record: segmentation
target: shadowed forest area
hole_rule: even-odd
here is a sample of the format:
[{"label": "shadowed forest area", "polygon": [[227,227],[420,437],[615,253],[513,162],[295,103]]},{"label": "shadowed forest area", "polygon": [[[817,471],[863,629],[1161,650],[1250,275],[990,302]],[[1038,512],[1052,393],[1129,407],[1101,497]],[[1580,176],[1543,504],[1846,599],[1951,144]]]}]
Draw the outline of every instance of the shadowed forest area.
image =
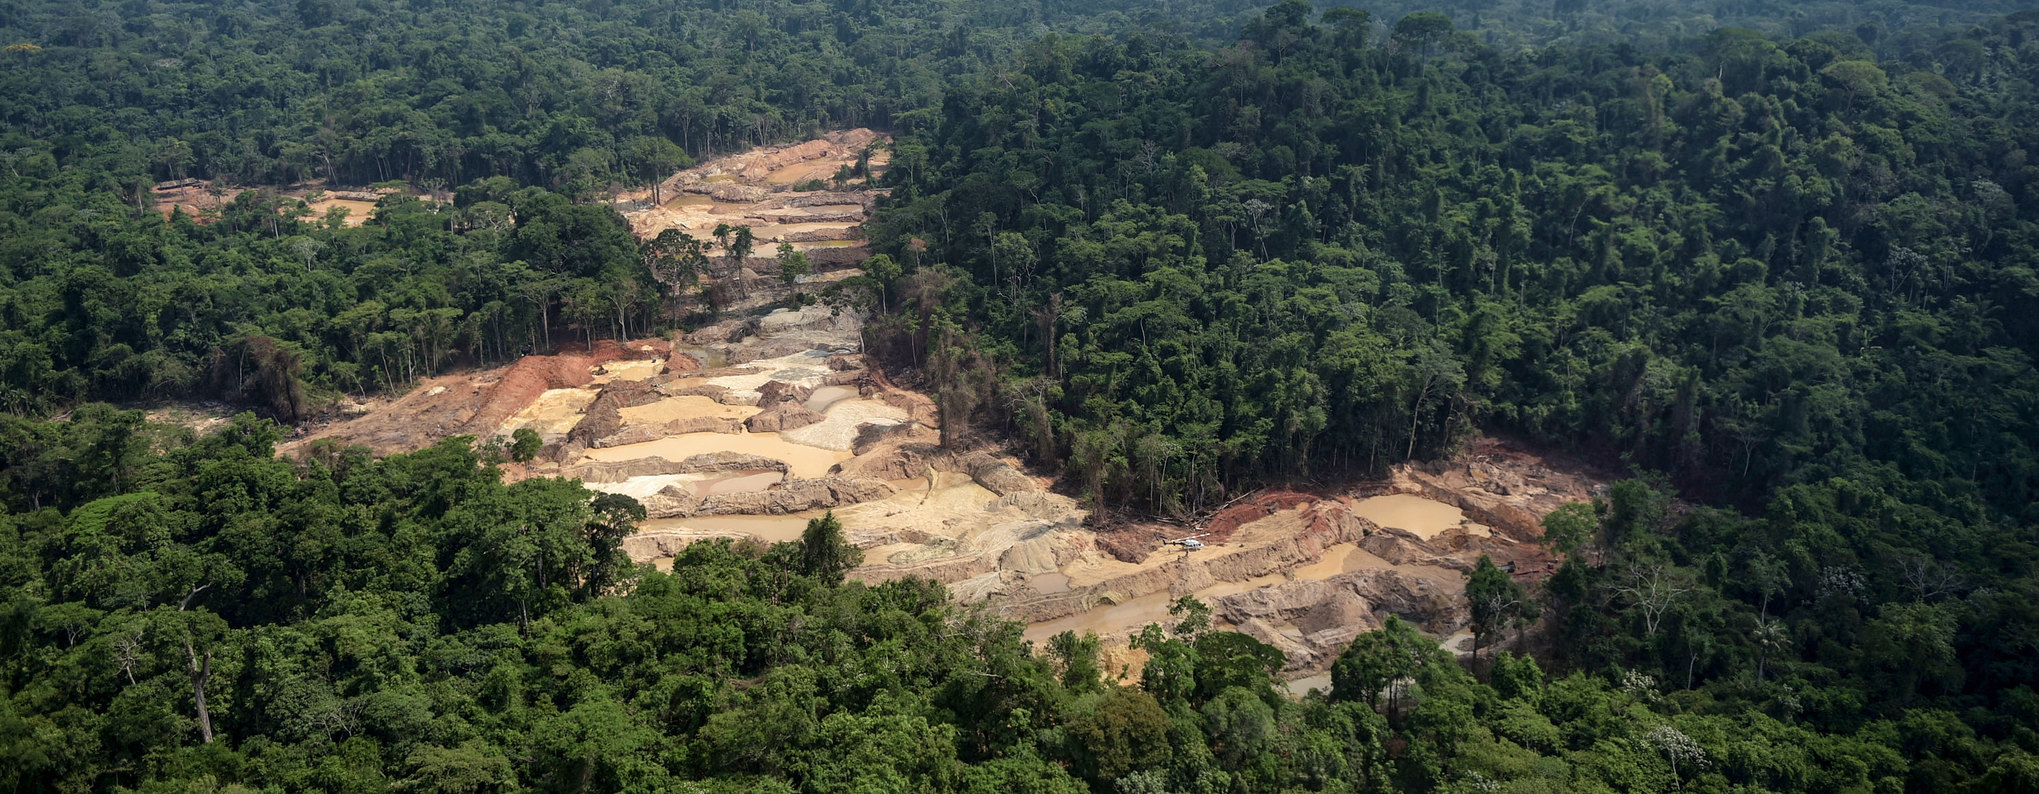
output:
[{"label": "shadowed forest area", "polygon": [[[1215,0],[508,3],[308,0],[254,4],[20,2],[0,3],[0,690],[0,785],[16,791],[1591,792],[1998,792],[2039,790],[2039,371],[2039,139],[2039,15],[2007,4],[1630,2],[1272,5]],[[1483,563],[1463,576],[1474,654],[1460,656],[1392,614],[1337,658],[1328,690],[1296,698],[1281,688],[1282,652],[1245,634],[1212,629],[1209,607],[1187,597],[1110,662],[1093,635],[1027,643],[1021,626],[916,578],[869,584],[844,577],[862,558],[831,513],[790,543],[699,541],[658,571],[621,553],[645,507],[567,479],[503,477],[536,451],[466,436],[384,459],[334,442],[276,455],[294,425],[451,369],[502,364],[534,351],[696,330],[668,307],[698,285],[675,251],[705,258],[705,240],[635,239],[615,200],[709,157],[861,125],[892,136],[863,273],[827,288],[830,304],[873,314],[863,336],[870,357],[934,397],[944,445],[1004,444],[1101,516],[1190,521],[1259,488],[1354,481],[1407,461],[1447,461],[1478,433],[1496,433],[1626,472],[1602,497],[1542,517],[1557,573],[1537,582]],[[138,408],[200,399],[250,411],[208,433],[147,421]],[[313,213],[305,192],[384,188],[365,224]],[[199,212],[159,209],[157,184],[190,180],[213,199]]]}]

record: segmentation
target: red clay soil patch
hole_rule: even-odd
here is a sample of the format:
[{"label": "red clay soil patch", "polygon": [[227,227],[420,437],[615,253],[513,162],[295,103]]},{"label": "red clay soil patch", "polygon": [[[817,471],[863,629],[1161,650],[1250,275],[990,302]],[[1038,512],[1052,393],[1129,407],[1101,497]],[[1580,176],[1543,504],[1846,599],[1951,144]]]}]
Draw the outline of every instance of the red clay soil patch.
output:
[{"label": "red clay soil patch", "polygon": [[1239,503],[1226,508],[1214,516],[1204,525],[1203,532],[1208,534],[1201,539],[1207,544],[1225,543],[1239,527],[1283,510],[1323,500],[1323,496],[1285,490],[1260,492]]},{"label": "red clay soil patch", "polygon": [[476,434],[490,433],[547,390],[585,386],[593,377],[589,369],[595,365],[625,357],[626,349],[612,340],[601,340],[588,352],[568,352],[547,356],[527,356],[507,368],[496,382],[483,390],[483,402],[469,424]]},{"label": "red clay soil patch", "polygon": [[[1145,560],[1166,541],[1187,536],[1197,537],[1207,544],[1227,542],[1238,528],[1286,509],[1326,501],[1323,496],[1285,490],[1259,492],[1220,511],[1199,529],[1190,530],[1178,525],[1144,522],[1101,521],[1097,526],[1096,546],[1117,560],[1137,564]],[[1312,526],[1329,526],[1329,519],[1313,513]]]},{"label": "red clay soil patch", "polygon": [[470,434],[485,438],[494,434],[503,423],[549,389],[583,387],[593,379],[590,367],[616,359],[657,357],[669,353],[669,342],[652,339],[621,344],[612,340],[600,340],[589,350],[576,345],[553,355],[527,356],[506,368],[443,376],[422,381],[412,391],[358,417],[323,427],[285,446],[286,453],[320,438],[332,438],[348,444],[363,444],[379,455],[419,450],[451,435]]},{"label": "red clay soil patch", "polygon": [[1123,562],[1138,564],[1144,561],[1161,546],[1163,541],[1181,536],[1182,527],[1140,522],[1100,528],[1094,541],[1097,548],[1114,558]]},{"label": "red clay soil patch", "polygon": [[1339,530],[1339,514],[1350,516],[1351,505],[1343,500],[1325,500],[1311,503],[1303,513],[1303,518],[1306,523],[1304,534],[1323,537],[1335,536]]}]

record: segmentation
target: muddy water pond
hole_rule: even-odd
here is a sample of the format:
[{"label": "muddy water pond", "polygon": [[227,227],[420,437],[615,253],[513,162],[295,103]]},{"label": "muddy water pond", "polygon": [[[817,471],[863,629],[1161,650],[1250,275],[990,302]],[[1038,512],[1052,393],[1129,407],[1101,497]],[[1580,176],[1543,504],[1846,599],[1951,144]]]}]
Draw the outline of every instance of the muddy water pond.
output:
[{"label": "muddy water pond", "polygon": [[622,461],[657,456],[676,462],[695,455],[726,451],[757,455],[785,462],[795,478],[817,478],[825,476],[833,465],[852,456],[846,451],[829,450],[788,442],[776,434],[762,433],[729,434],[713,433],[692,433],[648,442],[587,450],[586,459],[598,461]]},{"label": "muddy water pond", "polygon": [[1354,505],[1354,513],[1380,526],[1405,530],[1427,540],[1446,530],[1460,525],[1465,516],[1461,510],[1453,506],[1411,494],[1393,494],[1367,498]]},{"label": "muddy water pond", "polygon": [[893,425],[905,422],[909,418],[905,411],[880,401],[860,398],[838,401],[828,409],[823,422],[783,432],[782,436],[791,442],[845,452],[853,447],[859,425],[868,424]]},{"label": "muddy water pond", "polygon": [[806,233],[825,233],[830,237],[848,238],[861,224],[838,222],[792,222],[757,225],[753,227],[755,236],[761,241],[775,241],[787,235]]},{"label": "muddy water pond", "polygon": [[1197,592],[1196,597],[1207,602],[1215,599],[1259,589],[1265,587],[1284,583],[1288,580],[1282,574],[1276,573],[1234,582],[1220,582]]},{"label": "muddy water pond", "polygon": [[593,490],[630,496],[640,499],[648,498],[670,487],[676,487],[698,498],[723,494],[763,491],[781,483],[785,478],[783,474],[774,470],[744,471],[715,474],[688,474],[646,475],[631,477],[619,482],[588,483],[587,487]]},{"label": "muddy water pond", "polygon": [[1319,561],[1293,569],[1292,574],[1297,581],[1317,581],[1341,574],[1369,568],[1384,569],[1394,567],[1392,563],[1362,549],[1355,543],[1344,543],[1327,548]]},{"label": "muddy water pond", "polygon": [[807,212],[817,214],[828,214],[861,213],[865,211],[863,205],[854,203],[834,204],[809,206],[804,208]]},{"label": "muddy water pond", "polygon": [[1173,601],[1167,590],[1134,598],[1119,604],[1105,605],[1074,615],[1028,626],[1024,633],[1025,639],[1040,643],[1063,631],[1092,632],[1105,636],[1135,631],[1150,623],[1161,623],[1165,625],[1173,621],[1167,610]]},{"label": "muddy water pond", "polygon": [[1291,695],[1299,698],[1305,696],[1310,690],[1315,689],[1328,694],[1331,688],[1331,675],[1329,671],[1284,682],[1283,687]]},{"label": "muddy water pond", "polygon": [[640,523],[640,530],[690,530],[717,532],[734,532],[747,534],[769,543],[790,542],[799,540],[810,519],[822,516],[819,512],[776,516],[709,516],[650,520]]},{"label": "muddy water pond", "polygon": [[804,406],[807,410],[819,413],[826,413],[831,406],[844,399],[855,397],[860,393],[856,388],[845,386],[824,386],[814,390],[810,397],[805,401]]},{"label": "muddy water pond", "polygon": [[648,475],[632,477],[618,482],[592,483],[584,483],[590,490],[629,496],[640,499],[647,498],[670,486],[675,486],[691,490],[701,475],[679,474],[677,475]]},{"label": "muddy water pond", "polygon": [[[1025,631],[1026,639],[1042,641],[1064,630],[1091,631],[1103,636],[1137,631],[1149,623],[1173,624],[1174,618],[1167,612],[1174,599],[1166,590],[1137,597],[1118,604],[1099,606],[1082,613],[1030,626]],[[1289,582],[1290,577],[1280,572],[1237,581],[1220,581],[1191,594],[1208,605],[1217,599]],[[1043,583],[1056,584],[1049,578],[1060,574],[1047,574],[1034,577],[1035,589],[1043,594],[1056,592],[1045,588]],[[1334,564],[1341,567],[1346,564],[1344,556],[1340,555]],[[1063,575],[1058,583],[1067,588],[1069,579]],[[1299,569],[1297,579],[1303,578]]]},{"label": "muddy water pond", "polygon": [[1070,590],[1069,578],[1066,574],[1056,573],[1035,575],[1029,582],[1036,592],[1044,594],[1050,594],[1066,592]]},{"label": "muddy water pond", "polygon": [[924,479],[896,481],[895,486],[906,485],[898,492],[883,499],[838,508],[836,512],[847,530],[882,528],[897,530],[918,530],[946,537],[954,537],[958,531],[956,519],[968,519],[980,516],[991,502],[998,500],[999,496],[971,480],[967,474],[956,472],[938,473],[936,489],[930,495]]},{"label": "muddy water pond", "polygon": [[620,413],[626,425],[651,424],[663,424],[671,421],[704,417],[721,417],[741,420],[756,414],[759,409],[751,406],[738,406],[724,405],[704,396],[687,395],[675,397],[670,397],[644,405],[621,408]]},{"label": "muddy water pond", "polygon": [[[1174,599],[1168,591],[1164,590],[1133,598],[1118,604],[1100,605],[1085,612],[1029,626],[1024,633],[1028,640],[1043,641],[1064,630],[1089,631],[1105,636],[1135,632],[1150,623],[1173,624],[1175,619],[1167,612]],[[1219,598],[1283,583],[1288,579],[1282,574],[1276,573],[1233,582],[1218,582],[1191,594],[1208,604]],[[1040,589],[1038,583],[1048,576],[1035,577],[1036,589]]]}]

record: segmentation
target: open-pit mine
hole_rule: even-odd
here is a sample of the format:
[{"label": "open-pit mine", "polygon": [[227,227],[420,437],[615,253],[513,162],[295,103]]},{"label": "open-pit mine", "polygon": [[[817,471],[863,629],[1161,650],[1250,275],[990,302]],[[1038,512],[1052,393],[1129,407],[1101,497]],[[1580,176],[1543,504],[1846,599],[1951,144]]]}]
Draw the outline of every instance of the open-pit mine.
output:
[{"label": "open-pit mine", "polygon": [[[1027,637],[1041,641],[1063,630],[1096,631],[1135,677],[1137,656],[1124,650],[1125,640],[1150,622],[1168,622],[1169,603],[1190,594],[1212,605],[1215,625],[1250,634],[1287,652],[1291,675],[1312,686],[1351,638],[1398,614],[1455,647],[1467,622],[1462,575],[1484,554],[1526,578],[1547,574],[1551,560],[1536,543],[1541,515],[1567,502],[1591,497],[1595,483],[1494,440],[1481,440],[1452,462],[1398,468],[1387,478],[1335,493],[1265,491],[1243,496],[1215,514],[1190,523],[1093,527],[1080,503],[998,451],[942,449],[936,411],[927,396],[893,386],[861,350],[862,313],[826,303],[787,310],[785,297],[854,275],[867,254],[860,225],[883,192],[868,186],[885,165],[883,137],[858,129],[795,146],[762,149],[704,163],[641,193],[624,195],[621,208],[640,237],[675,228],[708,239],[717,225],[750,225],[764,254],[786,242],[807,253],[815,271],[788,282],[768,255],[741,261],[715,250],[701,282],[723,296],[718,321],[684,334],[525,357],[512,366],[429,379],[413,391],[292,442],[299,449],[321,437],[368,445],[380,454],[415,449],[457,433],[496,438],[529,427],[546,442],[538,461],[506,467],[511,477],[561,476],[642,501],[650,517],[624,547],[636,561],[666,566],[684,545],[712,538],[795,541],[808,520],[832,510],[866,557],[852,577],[873,582],[914,575],[944,582],[958,600],[1028,624]],[[1205,544],[1194,551],[1164,542],[1191,533]]]}]

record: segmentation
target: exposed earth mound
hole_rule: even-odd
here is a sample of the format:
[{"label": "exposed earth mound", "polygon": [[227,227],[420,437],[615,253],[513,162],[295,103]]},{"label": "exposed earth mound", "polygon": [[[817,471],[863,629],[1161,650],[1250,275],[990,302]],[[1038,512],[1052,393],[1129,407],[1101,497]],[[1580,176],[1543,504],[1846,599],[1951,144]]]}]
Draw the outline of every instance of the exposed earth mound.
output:
[{"label": "exposed earth mound", "polygon": [[[339,417],[284,446],[286,453],[327,437],[346,444],[363,444],[379,455],[419,449],[451,435],[469,434],[484,438],[498,434],[510,418],[540,402],[547,394],[562,390],[581,391],[616,380],[648,375],[671,348],[664,340],[642,340],[625,344],[603,339],[588,350],[569,350],[551,355],[526,356],[511,366],[426,379],[411,391],[397,398],[342,406]],[[601,365],[620,360],[637,365],[607,368]]]}]

